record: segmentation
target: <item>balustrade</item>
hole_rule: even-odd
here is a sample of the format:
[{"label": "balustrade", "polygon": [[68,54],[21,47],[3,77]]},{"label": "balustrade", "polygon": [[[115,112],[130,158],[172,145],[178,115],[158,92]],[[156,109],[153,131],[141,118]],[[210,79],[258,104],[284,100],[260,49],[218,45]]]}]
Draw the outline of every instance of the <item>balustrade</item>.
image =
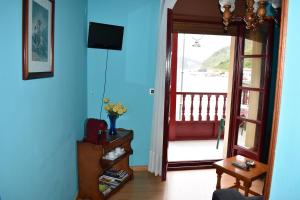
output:
[{"label": "balustrade", "polygon": [[194,92],[176,92],[177,99],[176,106],[176,121],[217,121],[221,119],[221,118],[225,118],[226,105],[227,93],[208,93],[200,92],[202,93]]}]

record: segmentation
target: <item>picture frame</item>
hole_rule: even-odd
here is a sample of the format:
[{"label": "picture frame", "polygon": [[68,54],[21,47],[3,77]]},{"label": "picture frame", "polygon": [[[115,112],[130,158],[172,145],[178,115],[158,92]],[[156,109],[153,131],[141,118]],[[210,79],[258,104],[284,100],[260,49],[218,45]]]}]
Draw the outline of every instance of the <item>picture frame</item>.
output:
[{"label": "picture frame", "polygon": [[23,80],[35,79],[39,78],[54,77],[54,24],[55,2],[54,0],[23,0],[23,42]]}]

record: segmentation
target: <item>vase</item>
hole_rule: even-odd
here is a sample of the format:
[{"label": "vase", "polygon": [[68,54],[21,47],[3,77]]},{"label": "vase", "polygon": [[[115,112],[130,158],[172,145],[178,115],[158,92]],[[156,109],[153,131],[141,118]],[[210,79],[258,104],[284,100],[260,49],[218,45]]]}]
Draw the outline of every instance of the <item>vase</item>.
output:
[{"label": "vase", "polygon": [[116,127],[116,121],[118,117],[115,115],[108,115],[110,123],[109,135],[113,135],[117,134]]}]

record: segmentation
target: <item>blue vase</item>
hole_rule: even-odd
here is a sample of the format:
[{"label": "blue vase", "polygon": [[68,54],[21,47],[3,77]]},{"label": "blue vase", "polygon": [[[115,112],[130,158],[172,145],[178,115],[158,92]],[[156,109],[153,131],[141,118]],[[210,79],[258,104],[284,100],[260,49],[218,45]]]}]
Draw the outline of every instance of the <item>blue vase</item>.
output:
[{"label": "blue vase", "polygon": [[115,115],[108,115],[110,123],[109,135],[113,135],[117,134],[116,127],[116,121],[118,117]]}]

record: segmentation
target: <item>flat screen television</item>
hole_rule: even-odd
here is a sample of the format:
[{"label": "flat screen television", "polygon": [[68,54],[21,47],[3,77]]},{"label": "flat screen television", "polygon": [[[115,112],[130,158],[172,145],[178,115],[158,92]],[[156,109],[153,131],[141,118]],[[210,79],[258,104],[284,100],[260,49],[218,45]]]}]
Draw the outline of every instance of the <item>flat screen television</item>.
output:
[{"label": "flat screen television", "polygon": [[116,50],[122,50],[122,46],[123,38],[124,26],[119,26],[106,24],[91,22],[90,21],[89,26],[88,47],[91,48],[109,49]]}]

